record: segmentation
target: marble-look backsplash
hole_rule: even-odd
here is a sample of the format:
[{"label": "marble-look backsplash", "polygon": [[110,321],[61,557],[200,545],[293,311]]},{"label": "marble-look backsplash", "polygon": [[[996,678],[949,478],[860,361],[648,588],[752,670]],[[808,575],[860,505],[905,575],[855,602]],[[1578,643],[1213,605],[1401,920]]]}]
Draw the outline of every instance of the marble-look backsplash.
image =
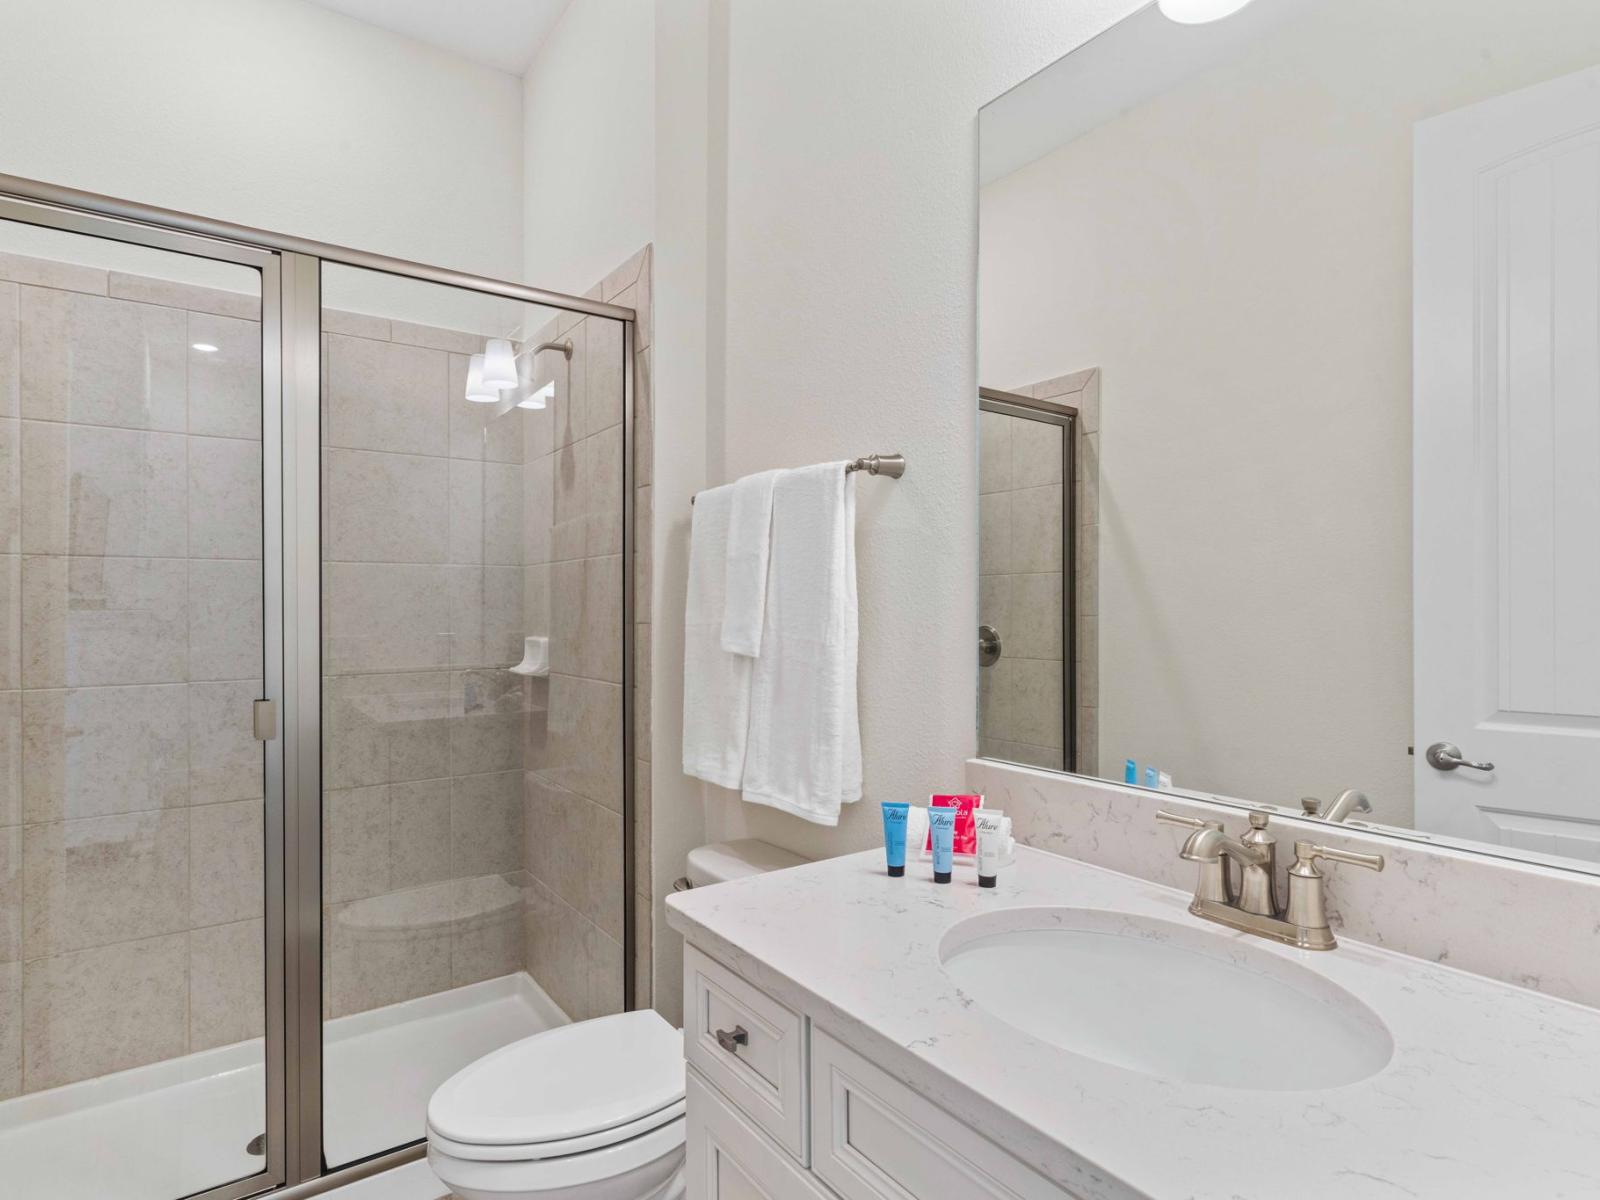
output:
[{"label": "marble-look backsplash", "polygon": [[[1277,815],[1273,816],[1281,863],[1292,860],[1292,842],[1298,837],[1336,848],[1386,856],[1382,873],[1326,865],[1329,912],[1337,935],[1600,1008],[1600,878]],[[1244,825],[1243,811],[1174,793],[1159,793],[985,760],[968,760],[967,785],[1012,818],[1017,839],[1024,844],[1176,888],[1192,890],[1196,867],[1178,857],[1184,830],[1155,821],[1157,809],[1220,820],[1236,834]]]}]

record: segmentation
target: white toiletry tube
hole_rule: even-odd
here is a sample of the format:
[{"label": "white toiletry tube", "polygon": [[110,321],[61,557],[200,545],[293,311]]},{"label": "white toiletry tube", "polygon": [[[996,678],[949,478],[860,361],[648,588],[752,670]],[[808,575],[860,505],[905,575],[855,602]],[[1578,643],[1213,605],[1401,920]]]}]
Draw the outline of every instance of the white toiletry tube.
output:
[{"label": "white toiletry tube", "polygon": [[977,839],[978,882],[980,887],[991,888],[997,886],[998,871],[1004,856],[1008,823],[999,809],[981,808],[974,811]]}]

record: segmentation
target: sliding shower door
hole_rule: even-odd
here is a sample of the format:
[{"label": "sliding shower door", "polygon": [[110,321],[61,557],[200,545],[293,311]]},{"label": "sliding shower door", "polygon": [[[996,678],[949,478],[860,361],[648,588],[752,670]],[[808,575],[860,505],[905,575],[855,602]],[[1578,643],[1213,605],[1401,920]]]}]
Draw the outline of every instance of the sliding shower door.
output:
[{"label": "sliding shower door", "polygon": [[202,1191],[228,1197],[262,1189],[281,1172],[273,1096],[281,1087],[280,1041],[267,1033],[281,974],[277,921],[269,918],[267,842],[279,818],[279,773],[255,735],[256,701],[277,694],[267,649],[279,612],[265,601],[278,547],[262,494],[276,476],[276,257],[270,253],[0,200],[0,1195],[71,1200],[171,1200]]},{"label": "sliding shower door", "polygon": [[512,1040],[624,1006],[624,329],[621,321],[559,311],[472,290],[325,262],[321,272],[321,456],[323,911],[323,1151],[330,1169],[421,1139],[431,1091],[462,1066]]}]

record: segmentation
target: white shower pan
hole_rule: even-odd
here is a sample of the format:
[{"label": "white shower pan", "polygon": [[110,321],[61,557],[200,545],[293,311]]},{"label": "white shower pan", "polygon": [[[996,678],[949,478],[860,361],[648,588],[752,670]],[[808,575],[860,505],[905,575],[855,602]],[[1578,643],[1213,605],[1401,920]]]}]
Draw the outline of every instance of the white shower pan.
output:
[{"label": "white shower pan", "polygon": [[[255,1040],[0,1102],[0,1163],[4,1163],[6,1194],[27,1200],[170,1200],[260,1171],[264,1160],[247,1152],[247,1144],[265,1129],[262,1042]],[[462,1066],[501,1045],[568,1022],[566,1016],[526,973],[518,973],[328,1022],[325,1045],[325,1157],[333,1167],[424,1137],[426,1104],[433,1090]]]}]

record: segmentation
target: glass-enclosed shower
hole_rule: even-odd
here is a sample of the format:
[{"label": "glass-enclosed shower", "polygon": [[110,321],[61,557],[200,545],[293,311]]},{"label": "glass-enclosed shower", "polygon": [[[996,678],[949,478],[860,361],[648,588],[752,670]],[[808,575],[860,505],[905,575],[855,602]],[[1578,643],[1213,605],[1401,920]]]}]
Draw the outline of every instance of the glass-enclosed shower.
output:
[{"label": "glass-enclosed shower", "polygon": [[0,198],[0,974],[0,1195],[55,1200],[228,1200],[417,1152],[428,1095],[451,1073],[497,1046],[565,1022],[626,1008],[631,991],[630,641],[631,311],[11,181]]}]

